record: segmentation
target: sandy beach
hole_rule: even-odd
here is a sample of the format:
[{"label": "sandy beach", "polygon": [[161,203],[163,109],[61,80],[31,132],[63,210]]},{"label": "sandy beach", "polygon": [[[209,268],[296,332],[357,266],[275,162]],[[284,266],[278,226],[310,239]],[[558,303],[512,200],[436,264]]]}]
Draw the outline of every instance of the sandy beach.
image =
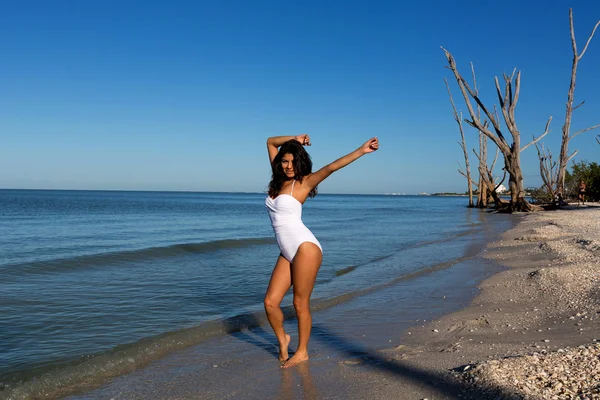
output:
[{"label": "sandy beach", "polygon": [[470,398],[477,399],[600,399],[600,323],[599,271],[600,267],[600,207],[595,203],[586,207],[569,207],[563,210],[524,215],[517,227],[503,234],[501,240],[488,244],[484,257],[496,260],[508,268],[480,284],[481,292],[467,308],[409,330],[402,339],[402,345],[386,351],[398,369],[408,368],[434,375],[435,379],[413,379],[409,376],[401,376],[391,385],[382,386],[374,398],[420,399]]},{"label": "sandy beach", "polygon": [[[467,301],[456,299],[455,308],[460,309],[444,316],[436,315],[446,309],[442,305],[457,287],[465,288],[468,283],[453,281],[454,267],[445,270],[447,285],[434,294],[422,287],[424,295],[430,297],[433,319],[415,320],[407,330],[398,320],[416,317],[408,309],[395,309],[395,299],[404,291],[401,283],[381,291],[376,298],[362,297],[362,312],[352,307],[352,315],[346,315],[343,305],[316,313],[309,362],[289,370],[280,370],[275,359],[275,346],[268,326],[262,326],[215,339],[199,348],[187,349],[138,371],[114,379],[103,386],[69,398],[74,399],[217,399],[454,399],[459,398],[488,399],[600,399],[600,324],[599,268],[600,264],[600,204],[590,204],[584,207],[571,206],[561,210],[518,215],[519,223],[490,243],[474,259],[465,262],[463,268],[474,268],[469,263],[488,264],[495,274],[482,281],[477,273],[471,278],[480,284]],[[336,318],[347,324],[354,317],[361,331],[340,333],[336,328]],[[360,320],[376,314],[376,326],[359,325]],[[418,287],[419,281],[414,279],[410,284]],[[294,331],[294,322],[290,321],[289,329]]]}]

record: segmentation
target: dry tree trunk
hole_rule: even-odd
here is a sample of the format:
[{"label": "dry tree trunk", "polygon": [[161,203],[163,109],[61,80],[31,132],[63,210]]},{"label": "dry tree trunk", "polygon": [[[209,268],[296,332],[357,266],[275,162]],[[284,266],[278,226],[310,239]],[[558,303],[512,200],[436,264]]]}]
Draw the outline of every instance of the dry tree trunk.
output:
[{"label": "dry tree trunk", "polygon": [[491,167],[492,168],[488,168],[487,163],[480,163],[482,161],[474,150],[473,151],[480,162],[478,170],[480,175],[480,184],[485,191],[486,197],[481,201],[484,201],[487,207],[490,202],[493,202],[496,209],[501,210],[509,205],[509,203],[499,197],[497,190],[504,181],[506,176],[506,169],[502,179],[497,186],[494,182],[493,172],[498,156],[499,151],[497,148],[495,157]]},{"label": "dry tree trunk", "polygon": [[[504,173],[502,178],[498,185],[494,186],[492,191],[488,194],[488,198],[487,202],[489,203],[491,198],[495,203],[497,209],[501,209],[509,203],[499,198],[497,194],[497,190],[500,186],[505,181],[506,175],[506,169],[503,169]],[[496,146],[496,150],[493,162],[492,161],[491,168],[487,169],[487,162],[485,165],[488,172],[489,179],[493,182],[493,173],[499,154],[499,148]],[[487,147],[486,149],[486,157],[487,155]]]},{"label": "dry tree trunk", "polygon": [[567,165],[570,160],[577,154],[577,151],[573,152],[569,157],[568,150],[569,141],[581,133],[600,127],[600,124],[577,132],[571,135],[570,130],[572,115],[573,111],[585,103],[583,102],[573,108],[574,97],[574,93],[576,82],[576,75],[578,64],[585,53],[589,44],[593,37],[597,28],[600,24],[600,21],[597,22],[590,35],[582,52],[578,54],[574,30],[572,8],[569,12],[570,31],[573,54],[573,58],[570,84],[566,106],[566,111],[565,122],[562,128],[562,138],[560,155],[559,160],[559,164],[557,188],[558,193],[564,193],[564,184]]},{"label": "dry tree trunk", "polygon": [[468,185],[469,208],[474,208],[473,199],[473,195],[471,174],[470,170],[468,154],[466,142],[462,122],[462,111],[460,117],[455,106],[449,85],[447,79],[444,79],[449,95],[449,99],[451,103],[453,112],[453,116],[459,128],[460,133],[461,137],[461,142],[459,142],[460,147],[462,148],[465,161],[465,169],[464,173],[459,166],[459,173],[466,177]]},{"label": "dry tree trunk", "polygon": [[[495,186],[493,181],[493,177],[489,169],[486,167],[479,169],[480,177],[490,196],[493,200],[497,210],[502,210],[503,208],[508,206],[508,203],[504,200],[501,199],[496,191],[497,187]],[[486,202],[488,201],[486,198]]]},{"label": "dry tree trunk", "polygon": [[[448,92],[453,111],[453,116],[458,125],[461,136],[461,140],[460,144],[465,160],[466,171],[463,171],[460,163],[458,172],[466,178],[468,183],[469,203],[469,207],[474,207],[472,189],[474,182],[471,177],[468,154],[462,122],[462,111],[459,115],[455,106],[448,81],[444,79]],[[491,170],[488,170],[487,163],[487,138],[483,135],[481,131],[478,131],[479,139],[479,156],[476,152],[475,155],[479,160],[479,165],[478,170],[492,176],[493,166]],[[484,180],[486,178],[480,176],[477,186],[478,197],[477,202],[477,207],[482,208],[487,208],[490,200],[494,201],[488,189],[488,186]],[[472,74],[475,92],[478,93],[475,73],[473,64],[471,63]],[[477,105],[477,111],[478,119],[480,116],[480,107]],[[497,208],[499,203],[495,203]]]},{"label": "dry tree trunk", "polygon": [[479,208],[487,208],[490,195],[484,182],[481,176],[481,171],[487,166],[485,161],[487,158],[487,137],[480,132],[479,133],[480,150],[479,155],[479,164],[480,178],[478,188],[478,202],[477,204]]},{"label": "dry tree trunk", "polygon": [[[487,137],[480,131],[478,131],[479,141],[479,157],[478,155],[479,163],[479,171],[483,170],[488,171],[487,162]],[[487,208],[490,200],[494,200],[492,195],[488,190],[487,186],[480,176],[479,182],[478,201],[477,206],[480,208]],[[471,70],[472,74],[474,91],[478,96],[479,90],[477,86],[476,76],[473,63],[471,63]],[[477,104],[477,118],[481,120],[481,108]],[[495,163],[495,159],[489,172],[493,177],[493,171]],[[488,126],[489,122],[485,121],[484,125]],[[495,203],[496,208],[498,208],[499,204]]]},{"label": "dry tree trunk", "polygon": [[[499,118],[495,117],[481,101],[478,94],[473,91],[458,70],[454,58],[448,51],[442,48],[447,58],[449,65],[456,79],[468,109],[471,119],[465,121],[470,125],[479,130],[494,142],[503,154],[505,163],[505,169],[509,175],[509,187],[511,194],[511,200],[509,204],[503,211],[511,212],[518,211],[533,211],[534,209],[525,198],[525,193],[520,158],[521,149],[520,134],[516,124],[514,112],[519,97],[520,87],[520,72],[515,75],[516,69],[510,77],[504,73],[505,87],[503,96],[497,76],[495,80],[497,94],[505,123],[512,137],[512,144],[508,143],[501,130]],[[493,132],[476,115],[471,102],[471,97],[477,103],[493,127]],[[538,141],[548,133],[549,120],[546,126],[546,131],[539,137],[532,142],[523,147],[523,149]]]}]

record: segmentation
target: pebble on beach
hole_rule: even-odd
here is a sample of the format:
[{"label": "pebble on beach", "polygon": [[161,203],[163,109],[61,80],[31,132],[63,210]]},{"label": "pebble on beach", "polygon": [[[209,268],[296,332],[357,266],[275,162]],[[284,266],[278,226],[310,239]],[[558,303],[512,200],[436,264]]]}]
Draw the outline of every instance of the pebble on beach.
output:
[{"label": "pebble on beach", "polygon": [[464,370],[462,379],[471,384],[476,384],[480,389],[495,390],[499,389],[507,392],[514,392],[516,388],[523,398],[536,399],[600,399],[600,344],[581,346],[571,349],[559,349],[559,351],[548,353],[537,352],[530,355],[487,361],[470,368]]}]

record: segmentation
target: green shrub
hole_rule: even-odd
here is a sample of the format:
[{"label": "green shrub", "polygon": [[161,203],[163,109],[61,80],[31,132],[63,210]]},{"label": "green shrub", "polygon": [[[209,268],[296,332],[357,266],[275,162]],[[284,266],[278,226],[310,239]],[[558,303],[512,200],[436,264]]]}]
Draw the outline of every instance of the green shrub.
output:
[{"label": "green shrub", "polygon": [[579,183],[582,179],[586,184],[586,200],[591,201],[600,201],[600,166],[595,162],[588,162],[584,160],[577,163],[574,162],[572,166],[572,173],[566,172],[565,181],[565,188],[566,198],[573,199],[577,199],[578,193]]}]

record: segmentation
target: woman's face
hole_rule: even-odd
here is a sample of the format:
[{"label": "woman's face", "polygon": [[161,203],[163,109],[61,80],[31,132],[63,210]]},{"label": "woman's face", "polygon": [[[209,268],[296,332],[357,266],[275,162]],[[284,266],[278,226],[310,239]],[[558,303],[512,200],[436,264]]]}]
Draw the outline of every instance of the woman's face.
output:
[{"label": "woman's face", "polygon": [[284,172],[288,178],[293,178],[295,175],[293,163],[294,157],[292,154],[287,153],[285,154],[284,154],[281,161],[281,165]]}]

